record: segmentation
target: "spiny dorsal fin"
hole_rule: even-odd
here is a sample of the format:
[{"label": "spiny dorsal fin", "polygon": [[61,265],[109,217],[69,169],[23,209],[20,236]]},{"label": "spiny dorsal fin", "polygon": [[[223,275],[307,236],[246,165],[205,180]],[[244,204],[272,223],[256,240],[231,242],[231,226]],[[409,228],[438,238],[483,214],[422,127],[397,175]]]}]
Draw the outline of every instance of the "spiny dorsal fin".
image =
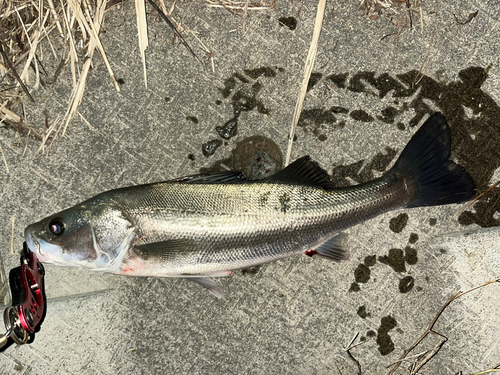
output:
[{"label": "spiny dorsal fin", "polygon": [[274,182],[296,184],[315,186],[319,186],[327,189],[332,187],[327,172],[323,169],[315,162],[311,160],[309,156],[305,156],[298,159],[284,169],[278,172],[265,181],[268,182]]},{"label": "spiny dorsal fin", "polygon": [[246,180],[241,172],[223,171],[221,172],[215,172],[203,174],[188,176],[170,180],[167,182],[184,183],[196,184],[213,183],[236,183],[241,182]]}]

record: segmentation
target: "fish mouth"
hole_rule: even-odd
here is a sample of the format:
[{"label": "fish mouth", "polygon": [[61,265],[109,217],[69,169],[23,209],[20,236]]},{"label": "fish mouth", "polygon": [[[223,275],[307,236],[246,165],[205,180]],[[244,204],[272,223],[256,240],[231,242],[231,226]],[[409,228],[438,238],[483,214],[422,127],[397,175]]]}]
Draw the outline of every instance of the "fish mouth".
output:
[{"label": "fish mouth", "polygon": [[29,250],[33,252],[37,256],[38,260],[44,263],[57,263],[48,251],[45,255],[42,251],[42,243],[46,248],[47,243],[44,241],[37,238],[33,236],[29,228],[26,228],[25,233],[25,240]]},{"label": "fish mouth", "polygon": [[37,240],[36,242],[36,246],[31,233],[27,227],[25,230],[25,240],[28,247],[30,251],[34,252],[37,256],[40,255],[40,246],[38,242]]}]

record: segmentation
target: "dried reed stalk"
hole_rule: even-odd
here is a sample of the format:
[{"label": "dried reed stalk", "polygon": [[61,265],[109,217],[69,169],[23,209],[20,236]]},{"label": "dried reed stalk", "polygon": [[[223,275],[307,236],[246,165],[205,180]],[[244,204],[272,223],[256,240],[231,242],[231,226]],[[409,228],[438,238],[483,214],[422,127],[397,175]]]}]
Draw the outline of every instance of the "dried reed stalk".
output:
[{"label": "dried reed stalk", "polygon": [[312,40],[309,50],[304,69],[303,78],[298,99],[296,105],[289,137],[287,152],[285,162],[285,166],[289,164],[293,143],[293,139],[295,134],[295,130],[302,110],[308,84],[315,61],[318,47],[319,37],[321,32],[324,15],[326,4],[326,0],[319,0]]}]

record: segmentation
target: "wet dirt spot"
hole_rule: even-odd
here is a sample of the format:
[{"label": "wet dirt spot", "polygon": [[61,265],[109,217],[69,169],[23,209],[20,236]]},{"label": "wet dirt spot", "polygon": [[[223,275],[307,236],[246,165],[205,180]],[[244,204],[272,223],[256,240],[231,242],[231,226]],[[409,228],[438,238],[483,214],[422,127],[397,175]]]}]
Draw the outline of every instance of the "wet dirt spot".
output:
[{"label": "wet dirt spot", "polygon": [[209,167],[200,168],[200,173],[206,173],[220,171],[225,171],[229,170],[242,172],[245,177],[252,180],[257,180],[267,178],[271,176],[278,171],[282,169],[283,163],[283,157],[280,149],[273,141],[268,138],[261,136],[252,136],[244,139],[233,149],[229,158],[216,161]]},{"label": "wet dirt spot", "polygon": [[395,350],[394,344],[390,336],[389,337],[389,332],[397,326],[397,322],[394,318],[390,316],[386,316],[381,319],[381,324],[377,331],[377,337],[376,341],[379,347],[378,349],[381,355],[387,355]]},{"label": "wet dirt spot", "polygon": [[[267,77],[275,77],[276,75],[276,71],[269,67],[259,67],[259,68],[243,70],[246,75],[252,79],[255,80],[262,76]],[[283,73],[284,69],[282,68],[277,68],[275,69]]]},{"label": "wet dirt spot", "polygon": [[215,153],[216,149],[222,145],[222,141],[217,139],[214,139],[202,145],[202,152],[205,157],[207,157],[212,155]]},{"label": "wet dirt spot", "polygon": [[231,169],[234,171],[241,171],[247,177],[253,180],[263,179],[271,176],[278,171],[282,169],[283,163],[283,157],[280,148],[271,139],[261,136],[252,136],[241,141],[232,152],[231,159]]},{"label": "wet dirt spot", "polygon": [[397,108],[390,106],[381,111],[381,115],[377,115],[377,119],[388,124],[392,124],[394,122],[395,118],[401,112]]},{"label": "wet dirt spot", "polygon": [[414,285],[414,278],[411,276],[407,276],[399,280],[399,289],[400,293],[407,293],[413,289]]},{"label": "wet dirt spot", "polygon": [[333,84],[335,88],[336,85],[336,87],[344,89],[346,86],[346,82],[349,75],[349,73],[343,73],[339,74],[333,74],[325,78],[331,81]]},{"label": "wet dirt spot", "polygon": [[295,30],[297,26],[297,21],[295,17],[290,16],[288,17],[282,17],[278,19],[280,26],[285,26],[289,28],[291,30]]},{"label": "wet dirt spot", "polygon": [[366,307],[365,305],[358,307],[357,313],[362,319],[366,319],[367,317],[371,317],[371,314],[366,312]]},{"label": "wet dirt spot", "polygon": [[348,114],[349,112],[350,111],[346,108],[338,106],[332,106],[330,109],[333,113],[338,114]]},{"label": "wet dirt spot", "polygon": [[228,140],[230,139],[237,134],[237,118],[235,117],[226,122],[223,126],[217,126],[216,129],[217,132],[221,138]]},{"label": "wet dirt spot", "polygon": [[357,282],[353,282],[351,285],[349,290],[347,291],[350,292],[358,292],[360,291],[360,287],[358,283]]},{"label": "wet dirt spot", "polygon": [[404,260],[407,264],[412,265],[416,264],[418,261],[417,250],[409,246],[406,246],[404,252],[405,250]]},{"label": "wet dirt spot", "polygon": [[395,272],[406,272],[405,261],[403,250],[395,248],[394,249],[390,249],[388,255],[379,257],[378,261],[387,265],[394,269]]},{"label": "wet dirt spot", "polygon": [[371,255],[373,256],[369,256],[365,257],[364,261],[364,265],[370,267],[375,265],[376,263],[376,255]]},{"label": "wet dirt spot", "polygon": [[194,124],[198,124],[199,122],[198,118],[194,116],[186,116],[186,119],[194,123]]},{"label": "wet dirt spot", "polygon": [[320,80],[322,78],[322,74],[320,73],[311,73],[310,79],[309,79],[307,87],[307,92],[311,90]]},{"label": "wet dirt spot", "polygon": [[414,233],[411,233],[410,235],[409,242],[410,244],[414,244],[418,241],[419,237],[418,234]]},{"label": "wet dirt spot", "polygon": [[396,233],[400,233],[405,227],[407,225],[408,219],[408,214],[406,213],[402,213],[390,220],[389,227],[392,231]]},{"label": "wet dirt spot", "polygon": [[247,268],[241,270],[241,273],[244,275],[254,275],[258,273],[261,270],[262,266],[263,265],[258,265],[260,266],[256,266]]},{"label": "wet dirt spot", "polygon": [[321,141],[325,141],[328,137],[323,133],[327,128],[338,129],[345,127],[345,121],[338,121],[336,115],[334,114],[339,113],[333,111],[333,107],[329,109],[320,108],[322,109],[317,109],[303,110],[301,114],[297,125],[303,129],[304,133],[311,133],[317,137]]},{"label": "wet dirt spot", "polygon": [[354,272],[355,279],[357,283],[366,283],[369,281],[371,272],[369,268],[365,265],[360,263]]},{"label": "wet dirt spot", "polygon": [[362,110],[354,110],[349,114],[352,119],[363,122],[371,122],[375,119],[366,112]]},{"label": "wet dirt spot", "polygon": [[[276,71],[268,67],[259,67],[261,68],[243,70],[244,73],[236,72],[230,77],[226,79],[223,83],[224,88],[219,89],[223,99],[229,99],[233,109],[233,114],[223,125],[216,126],[216,130],[220,137],[228,141],[237,134],[238,122],[241,113],[251,111],[256,109],[260,114],[269,114],[269,111],[258,97],[264,83],[257,81],[260,77],[276,77]],[[221,100],[216,100],[217,105],[223,104]]]},{"label": "wet dirt spot", "polygon": [[360,287],[359,283],[367,283],[370,279],[371,275],[371,271],[369,267],[375,266],[376,262],[376,255],[375,255],[365,257],[364,261],[358,265],[354,272],[355,282],[352,283],[349,292],[355,292],[360,291]]}]

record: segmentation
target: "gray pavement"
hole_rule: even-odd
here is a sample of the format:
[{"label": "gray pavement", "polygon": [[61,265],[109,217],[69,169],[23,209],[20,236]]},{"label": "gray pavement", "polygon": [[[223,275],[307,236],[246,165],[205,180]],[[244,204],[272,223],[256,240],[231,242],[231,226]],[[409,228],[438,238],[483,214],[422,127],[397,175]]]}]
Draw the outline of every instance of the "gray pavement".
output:
[{"label": "gray pavement", "polygon": [[[304,257],[296,257],[266,265],[252,272],[237,272],[218,281],[225,291],[225,300],[218,300],[198,285],[177,279],[133,278],[46,266],[46,292],[49,299],[46,318],[32,345],[12,346],[0,353],[2,374],[357,374],[359,368],[344,350],[354,336],[359,333],[351,353],[359,362],[363,374],[388,374],[391,365],[422,335],[443,304],[457,292],[500,277],[500,188],[496,188],[454,219],[461,205],[403,210],[386,214],[348,230],[351,261],[340,264]],[[39,153],[40,141],[19,136],[10,128],[0,128],[1,143],[9,172],[0,164],[2,182],[0,220],[0,257],[4,272],[17,265],[18,256],[10,254],[12,220],[15,216],[14,249],[21,250],[24,228],[32,222],[109,189],[198,173],[205,168],[231,168],[231,151],[246,137],[258,135],[272,139],[285,154],[291,122],[316,13],[316,2],[276,1],[275,10],[250,12],[243,36],[239,19],[224,10],[208,8],[201,1],[177,2],[174,16],[214,54],[214,73],[208,60],[202,67],[179,43],[172,44],[172,33],[154,14],[149,15],[148,85],[145,89],[136,32],[136,21],[133,2],[107,13],[102,41],[116,76],[122,80],[120,94],[115,91],[97,51],[80,111],[71,123],[65,138],[56,140],[48,152]],[[359,8],[359,1],[337,1],[327,5],[314,73],[294,142],[292,159],[308,154],[330,173],[338,186],[365,182],[386,172],[421,123],[434,111],[443,111],[454,134],[452,157],[471,173],[481,192],[500,179],[500,100],[499,79],[500,27],[498,1],[421,2],[412,14],[413,30],[405,30],[395,39],[398,29],[384,16],[372,21]],[[445,310],[433,329],[448,339],[439,351],[418,374],[472,374],[500,364],[500,295],[498,282],[458,298]],[[35,91],[36,105],[25,103],[27,121],[41,130],[64,115],[73,84],[68,67],[53,85]],[[246,103],[248,108],[238,115],[236,134],[224,140],[216,128],[235,120],[234,108]],[[432,350],[442,339],[431,334],[409,356]],[[59,63],[44,45],[46,69],[53,73]],[[280,17],[293,17],[298,21],[295,31],[279,24]],[[206,58],[192,34],[185,35],[202,59]],[[204,156],[203,145],[215,140],[213,155]],[[460,23],[478,9],[478,15],[465,25]],[[415,357],[401,365],[408,369]],[[396,374],[410,373],[401,367]]]}]

